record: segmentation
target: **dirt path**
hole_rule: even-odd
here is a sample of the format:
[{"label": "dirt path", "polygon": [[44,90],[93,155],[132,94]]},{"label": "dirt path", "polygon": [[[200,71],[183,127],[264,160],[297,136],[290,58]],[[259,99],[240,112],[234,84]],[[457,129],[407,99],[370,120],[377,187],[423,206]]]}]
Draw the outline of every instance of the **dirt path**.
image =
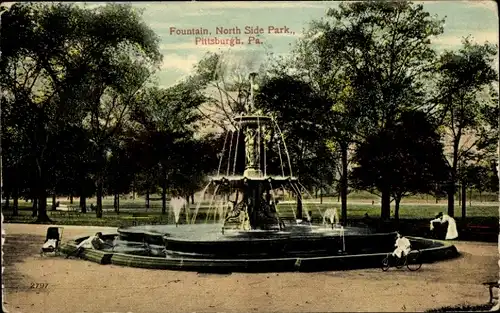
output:
[{"label": "dirt path", "polygon": [[[214,275],[172,271],[141,269],[98,264],[76,259],[67,260],[60,257],[40,257],[38,253],[44,238],[47,225],[6,224],[7,237],[4,247],[6,272],[4,278],[6,308],[11,312],[193,312],[264,312],[393,311],[420,311],[443,306],[463,304],[478,305],[488,302],[488,292],[481,283],[498,279],[498,250],[496,244],[464,242],[455,244],[463,256],[457,259],[433,264],[424,264],[419,272],[392,269],[385,273],[377,269],[307,273],[291,273]],[[64,240],[101,231],[105,233],[115,233],[115,228],[70,226],[65,226]],[[49,287],[42,289],[30,288],[32,283],[46,283]]]}]

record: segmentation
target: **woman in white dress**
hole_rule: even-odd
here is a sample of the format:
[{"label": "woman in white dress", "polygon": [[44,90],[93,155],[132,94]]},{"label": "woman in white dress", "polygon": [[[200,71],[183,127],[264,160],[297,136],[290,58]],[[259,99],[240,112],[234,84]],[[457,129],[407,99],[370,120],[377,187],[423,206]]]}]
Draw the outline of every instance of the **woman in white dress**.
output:
[{"label": "woman in white dress", "polygon": [[439,222],[442,224],[446,222],[448,222],[448,226],[446,235],[445,240],[452,240],[458,238],[458,233],[456,223],[454,219],[448,215],[441,212],[436,216],[436,218],[430,222],[430,229],[433,230],[434,228],[433,223],[435,222]]}]

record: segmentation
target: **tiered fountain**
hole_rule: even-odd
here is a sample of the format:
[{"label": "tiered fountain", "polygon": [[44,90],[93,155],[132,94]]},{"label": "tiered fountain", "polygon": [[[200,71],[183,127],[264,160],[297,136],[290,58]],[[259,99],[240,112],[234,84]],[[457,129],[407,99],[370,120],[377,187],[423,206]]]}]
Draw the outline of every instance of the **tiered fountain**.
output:
[{"label": "tiered fountain", "polygon": [[[183,206],[177,199],[173,204],[176,221],[175,225],[154,225],[136,226],[119,229],[114,248],[107,251],[89,251],[86,257],[100,262],[131,266],[204,271],[208,270],[227,271],[272,271],[313,270],[378,266],[385,254],[393,249],[396,233],[372,233],[366,228],[344,227],[335,224],[338,220],[335,208],[320,212],[323,224],[313,225],[310,214],[306,211],[307,222],[302,221],[302,198],[298,179],[292,175],[289,157],[283,140],[283,149],[287,156],[289,170],[286,175],[282,168],[282,175],[268,175],[266,169],[266,131],[274,127],[283,138],[276,122],[271,117],[257,112],[254,105],[255,76],[252,72],[250,76],[251,88],[249,102],[244,113],[234,118],[238,135],[242,132],[245,146],[245,166],[242,174],[235,174],[237,146],[232,160],[230,146],[226,175],[221,175],[220,168],[204,191],[212,185],[214,189],[204,224],[196,223],[201,201],[193,213],[184,205],[187,224],[180,224],[180,212]],[[293,192],[298,199],[293,221],[287,223],[279,214],[275,192],[279,189],[286,189]],[[423,239],[413,239],[413,247],[431,251],[442,251],[447,256],[457,255],[455,247]],[[422,255],[431,259],[438,254],[429,252]],[[213,212],[214,222],[208,222],[210,212]],[[218,190],[220,200],[214,204]],[[232,175],[228,170],[234,161]],[[328,218],[332,223],[325,223]]]}]

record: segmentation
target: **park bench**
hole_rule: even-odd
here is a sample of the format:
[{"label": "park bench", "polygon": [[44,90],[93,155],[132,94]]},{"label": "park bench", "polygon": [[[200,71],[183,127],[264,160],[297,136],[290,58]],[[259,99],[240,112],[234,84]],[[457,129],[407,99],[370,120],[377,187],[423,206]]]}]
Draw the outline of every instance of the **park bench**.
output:
[{"label": "park bench", "polygon": [[142,213],[143,212],[139,213],[132,213],[132,217],[135,218],[148,218],[152,216],[148,213],[146,212]]},{"label": "park bench", "polygon": [[52,216],[56,216],[70,218],[75,217],[79,217],[81,213],[79,207],[71,206],[63,206],[62,208],[65,210],[50,210],[48,211],[51,217]]},{"label": "park bench", "polygon": [[491,226],[481,225],[476,225],[471,224],[467,225],[467,227],[468,229],[482,231],[487,230],[491,230],[492,228]]},{"label": "park bench", "polygon": [[498,226],[494,227],[486,225],[482,225],[468,224],[464,230],[472,234],[481,236],[488,235],[497,234],[498,232]]},{"label": "park bench", "polygon": [[495,294],[494,296],[494,289],[500,289],[498,280],[497,282],[489,282],[483,283],[483,285],[488,286],[489,290],[490,299],[489,302],[491,305],[493,302],[493,300],[498,300],[499,298],[498,291],[496,296]]},{"label": "park bench", "polygon": [[52,217],[57,216],[61,217],[65,215],[66,212],[65,211],[55,210],[47,210],[48,214]]},{"label": "park bench", "polygon": [[148,221],[152,218],[149,215],[141,213],[134,213],[130,216],[124,216],[120,217],[120,219],[125,220],[132,220],[132,225],[134,226],[139,225],[146,221]]},{"label": "park bench", "polygon": [[80,208],[78,207],[73,206],[69,206],[67,211],[67,215],[70,217],[74,216],[76,217],[80,217],[81,213]]}]

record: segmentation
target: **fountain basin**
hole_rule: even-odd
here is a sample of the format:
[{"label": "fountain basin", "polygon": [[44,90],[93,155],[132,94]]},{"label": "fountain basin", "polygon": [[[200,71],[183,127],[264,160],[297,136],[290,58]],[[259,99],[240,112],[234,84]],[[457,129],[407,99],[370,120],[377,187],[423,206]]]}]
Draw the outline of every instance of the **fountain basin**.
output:
[{"label": "fountain basin", "polygon": [[[395,233],[371,234],[362,229],[344,229],[345,251],[342,250],[342,237],[336,232],[313,227],[306,231],[302,225],[288,232],[254,231],[227,233],[223,235],[215,232],[217,224],[206,225],[182,225],[177,227],[170,225],[154,225],[142,227],[138,226],[120,229],[118,234],[105,235],[106,240],[112,241],[115,236],[120,236],[116,248],[99,251],[91,250],[83,251],[82,258],[103,264],[111,264],[144,268],[178,270],[205,272],[271,272],[342,270],[379,267],[383,258],[393,250]],[[457,257],[459,254],[456,247],[446,242],[415,237],[408,237],[412,243],[412,248],[421,250],[422,261],[426,263]],[[75,248],[76,244],[86,238],[80,238],[64,245],[63,251],[69,252]]]}]

